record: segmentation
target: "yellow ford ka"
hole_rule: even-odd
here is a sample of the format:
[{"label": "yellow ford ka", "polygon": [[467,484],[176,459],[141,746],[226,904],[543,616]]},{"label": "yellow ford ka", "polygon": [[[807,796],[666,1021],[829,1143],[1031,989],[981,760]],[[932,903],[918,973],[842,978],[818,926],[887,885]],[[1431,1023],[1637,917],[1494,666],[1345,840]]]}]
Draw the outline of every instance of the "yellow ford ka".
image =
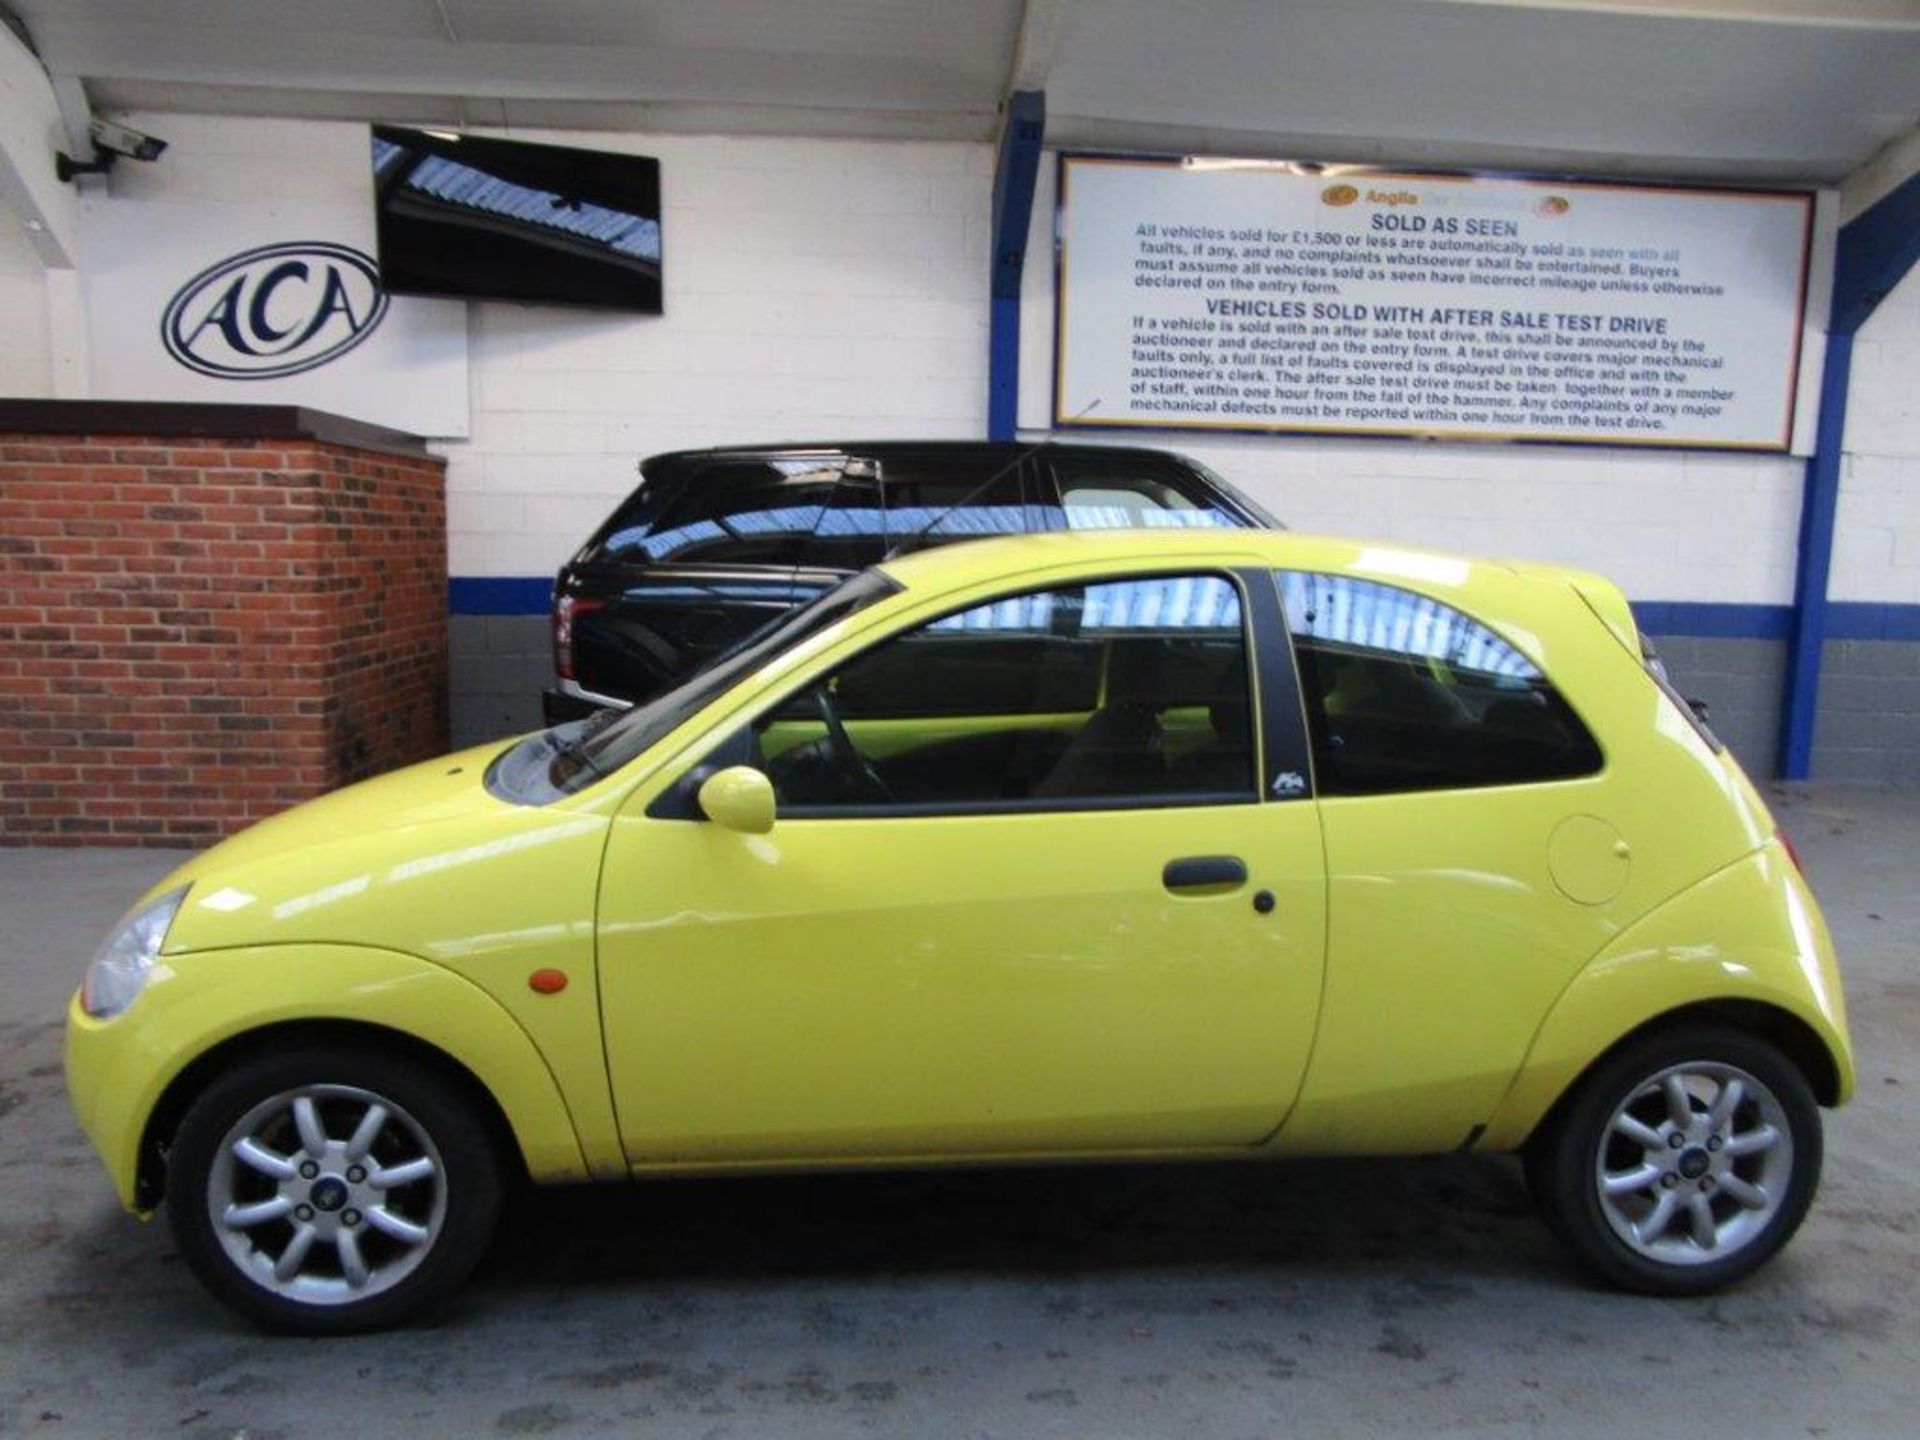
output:
[{"label": "yellow ford ka", "polygon": [[1272,533],[1162,531],[1001,539],[912,554],[856,576],[645,707],[450,756],[309,803],[196,857],[139,901],[93,963],[69,1011],[68,1074],[75,1110],[129,1208],[167,1206],[184,1255],[218,1297],[265,1326],[321,1333],[389,1324],[449,1295],[481,1254],[507,1184],[806,1167],[1081,1159],[1519,1151],[1548,1220],[1599,1276],[1653,1294],[1699,1293],[1740,1279],[1785,1243],[1810,1207],[1822,1160],[1820,1108],[1845,1102],[1854,1084],[1840,980],[1818,907],[1753,786],[1666,682],[1615,587],[1583,573]]}]

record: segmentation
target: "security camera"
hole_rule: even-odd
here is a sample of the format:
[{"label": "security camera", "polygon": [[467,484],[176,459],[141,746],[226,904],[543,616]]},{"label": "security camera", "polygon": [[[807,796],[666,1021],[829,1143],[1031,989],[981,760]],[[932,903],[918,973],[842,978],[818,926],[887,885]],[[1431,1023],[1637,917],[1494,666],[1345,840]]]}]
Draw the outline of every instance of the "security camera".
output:
[{"label": "security camera", "polygon": [[89,133],[96,150],[144,162],[156,161],[167,148],[168,142],[105,119],[95,118],[90,121]]},{"label": "security camera", "polygon": [[108,120],[95,118],[90,121],[89,136],[95,151],[90,161],[77,161],[63,153],[56,153],[56,173],[61,181],[71,181],[78,175],[104,174],[122,157],[147,162],[157,160],[167,147],[167,142]]}]

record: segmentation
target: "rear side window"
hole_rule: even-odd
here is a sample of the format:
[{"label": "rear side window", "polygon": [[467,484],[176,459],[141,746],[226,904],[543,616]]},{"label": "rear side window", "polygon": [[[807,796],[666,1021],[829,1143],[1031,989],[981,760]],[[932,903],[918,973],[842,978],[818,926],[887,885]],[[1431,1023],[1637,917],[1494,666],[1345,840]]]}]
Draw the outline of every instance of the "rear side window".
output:
[{"label": "rear side window", "polygon": [[658,514],[618,515],[591,558],[626,563],[740,564],[804,565],[804,550],[834,498],[842,477],[839,465],[815,459],[723,461],[702,467]]},{"label": "rear side window", "polygon": [[1585,776],[1602,768],[1602,754],[1590,733],[1536,665],[1488,627],[1446,604],[1401,588],[1343,575],[1282,570],[1277,575],[1299,666],[1321,795],[1360,795],[1533,783]]},{"label": "rear side window", "polygon": [[1021,533],[1028,529],[1021,466],[1000,456],[960,457],[931,455],[889,456],[876,467],[876,475],[848,476],[806,548],[806,565],[827,568],[860,569],[897,554],[963,539]]},{"label": "rear side window", "polygon": [[889,551],[901,552],[962,539],[1022,533],[1028,529],[1023,465],[998,454],[954,463],[889,459],[884,466],[881,489]]},{"label": "rear side window", "polygon": [[1236,527],[1243,523],[1218,505],[1201,485],[1192,478],[1119,451],[1112,459],[1090,456],[1055,457],[1053,463],[1062,511],[1057,528],[1075,529],[1192,528]]}]

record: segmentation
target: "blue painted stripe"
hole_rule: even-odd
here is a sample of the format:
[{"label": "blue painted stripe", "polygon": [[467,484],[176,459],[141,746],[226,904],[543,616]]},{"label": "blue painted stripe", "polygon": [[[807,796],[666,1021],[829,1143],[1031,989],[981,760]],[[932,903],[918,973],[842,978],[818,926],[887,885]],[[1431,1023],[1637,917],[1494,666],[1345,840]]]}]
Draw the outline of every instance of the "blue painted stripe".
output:
[{"label": "blue painted stripe", "polygon": [[[1643,601],[1632,604],[1638,626],[1648,635],[1700,638],[1783,640],[1791,634],[1792,606],[1782,605],[1671,601]],[[462,615],[545,615],[550,611],[552,582],[545,576],[519,577],[453,577],[448,584],[450,613]],[[1920,604],[1839,601],[1829,603],[1826,632],[1829,639],[1920,641]]]},{"label": "blue painted stripe", "polygon": [[1825,633],[1828,639],[1905,641],[1920,642],[1920,604],[1828,601]]},{"label": "blue painted stripe", "polygon": [[1785,605],[1744,604],[1703,602],[1644,601],[1631,604],[1638,626],[1649,636],[1782,640],[1790,631],[1792,608]]},{"label": "blue painted stripe", "polygon": [[520,577],[468,577],[457,576],[449,578],[449,612],[455,615],[531,615],[548,613],[552,598],[553,580],[546,576]]}]

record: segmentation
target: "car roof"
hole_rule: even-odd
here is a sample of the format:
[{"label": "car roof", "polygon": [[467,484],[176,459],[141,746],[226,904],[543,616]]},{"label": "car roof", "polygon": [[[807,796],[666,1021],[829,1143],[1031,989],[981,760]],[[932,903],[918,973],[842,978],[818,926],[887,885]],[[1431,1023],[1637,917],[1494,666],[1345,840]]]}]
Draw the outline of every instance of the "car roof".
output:
[{"label": "car roof", "polygon": [[1083,456],[1149,456],[1170,459],[1190,466],[1192,462],[1177,452],[1155,447],[1050,441],[1032,442],[956,439],[897,439],[889,440],[848,440],[736,445],[663,452],[645,458],[643,465],[676,465],[695,460],[821,455],[848,455],[885,460],[889,455],[904,456],[935,452],[1011,460],[1030,452]]},{"label": "car roof", "polygon": [[1198,565],[1258,564],[1275,568],[1350,574],[1405,588],[1465,593],[1496,577],[1540,582],[1564,590],[1570,585],[1597,601],[1619,594],[1611,582],[1589,572],[1555,565],[1470,556],[1380,541],[1282,531],[1230,528],[1170,528],[1050,532],[972,540],[912,552],[886,560],[876,567],[909,592],[944,593],[976,584],[1087,563]]}]

